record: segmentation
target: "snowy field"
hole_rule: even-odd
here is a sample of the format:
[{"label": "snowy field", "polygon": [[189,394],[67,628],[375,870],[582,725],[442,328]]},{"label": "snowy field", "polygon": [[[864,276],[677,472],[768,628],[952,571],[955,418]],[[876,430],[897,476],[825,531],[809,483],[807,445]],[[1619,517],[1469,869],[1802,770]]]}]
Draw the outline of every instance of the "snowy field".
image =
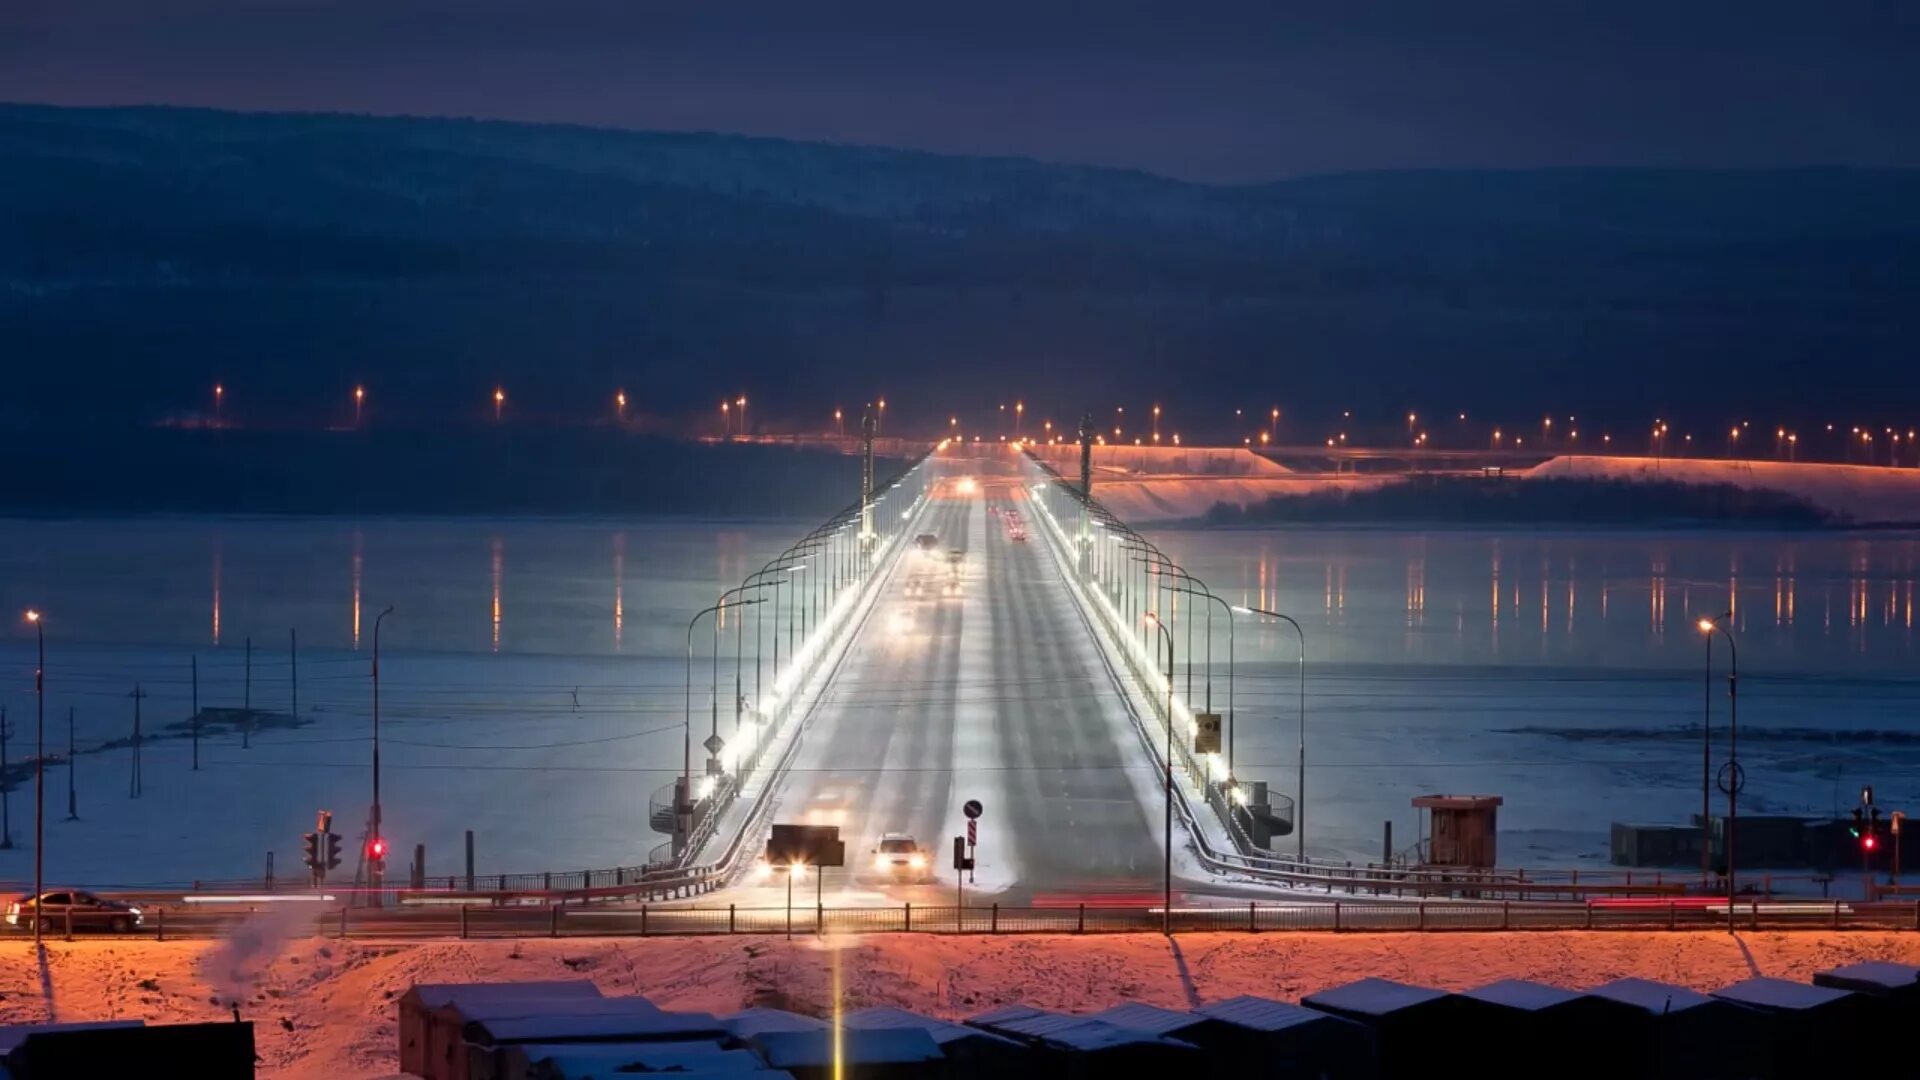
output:
[{"label": "snowy field", "polygon": [[[396,873],[423,842],[432,875],[459,872],[462,830],[474,829],[481,873],[633,865],[659,840],[644,823],[647,797],[680,770],[687,617],[805,531],[799,522],[178,519],[0,523],[0,704],[8,710],[12,850],[0,851],[0,881],[31,875],[33,706],[31,630],[14,616],[31,604],[48,610],[48,746],[63,755],[73,709],[78,821],[67,821],[68,770],[47,772],[48,878],[107,886],[261,875],[271,850],[279,875],[298,874],[299,837],[322,807],[354,838],[370,803],[370,656],[375,615],[394,605],[382,632],[383,800]],[[1920,805],[1920,748],[1910,727],[1920,701],[1913,595],[1920,544],[1912,534],[1287,532],[1163,532],[1154,539],[1230,599],[1296,614],[1310,639],[1308,843],[1317,854],[1376,859],[1384,820],[1394,820],[1397,848],[1414,841],[1413,794],[1442,790],[1502,793],[1502,862],[1601,865],[1609,820],[1680,821],[1699,804],[1703,645],[1693,620],[1734,607],[1741,651],[1741,754],[1748,773],[1747,812],[1843,810],[1871,782],[1885,807]],[[1240,772],[1292,792],[1296,726],[1292,633],[1240,620],[1235,744]],[[245,746],[231,726],[204,733],[198,773],[184,732],[197,662],[201,707],[263,711]],[[695,634],[694,757],[709,725],[712,624]],[[731,724],[732,624],[723,638],[721,733]],[[130,796],[135,686],[142,715],[141,796]],[[1214,707],[1225,712],[1225,624],[1216,622]],[[299,711],[294,719],[288,630],[297,630]],[[1725,699],[1716,680],[1713,732],[1724,733]],[[751,615],[744,692],[753,698]],[[1193,656],[1205,659],[1198,618]]]},{"label": "snowy field", "polygon": [[1817,970],[1866,959],[1920,963],[1920,937],[1900,933],[1807,931],[1739,934],[1608,931],[1547,933],[1095,935],[1087,937],[879,935],[850,939],[725,938],[460,941],[407,945],[254,937],[222,942],[49,941],[42,964],[27,943],[0,943],[0,1023],[142,1018],[154,1023],[226,1019],[233,1000],[254,1023],[263,1076],[280,1080],[389,1077],[397,1072],[396,1002],[413,983],[591,978],[605,995],[640,995],[673,1008],[726,1012],[757,1004],[831,1016],[837,982],[844,1008],[889,1005],[960,1019],[1012,1002],[1083,1013],[1130,1001],[1185,1009],[1247,993],[1288,1000],[1371,975],[1459,991],[1505,978],[1526,978],[1577,989],[1632,975],[1710,991],[1758,974],[1802,982]]}]

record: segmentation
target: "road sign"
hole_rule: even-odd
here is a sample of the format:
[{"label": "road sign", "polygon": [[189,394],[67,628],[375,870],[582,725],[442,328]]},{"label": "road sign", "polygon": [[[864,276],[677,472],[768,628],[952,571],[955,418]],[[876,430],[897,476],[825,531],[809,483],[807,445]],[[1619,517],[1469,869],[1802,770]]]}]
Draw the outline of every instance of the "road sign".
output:
[{"label": "road sign", "polygon": [[1720,768],[1717,778],[1717,785],[1722,792],[1731,795],[1736,795],[1744,789],[1745,782],[1744,775],[1744,768],[1736,762],[1728,762]]},{"label": "road sign", "polygon": [[977,845],[977,821],[970,819],[967,822],[967,842],[970,847]]},{"label": "road sign", "polygon": [[839,839],[837,826],[816,826],[776,824],[772,828],[766,851],[767,862],[772,865],[788,865],[796,863],[818,867],[839,867],[845,864],[845,844]]},{"label": "road sign", "polygon": [[981,802],[977,800],[967,800],[963,806],[963,814],[970,820],[977,819],[983,815],[983,806]]},{"label": "road sign", "polygon": [[1199,713],[1194,716],[1195,725],[1194,750],[1195,754],[1219,753],[1221,749],[1222,722],[1220,714]]},{"label": "road sign", "polygon": [[703,740],[702,745],[710,755],[717,756],[725,746],[725,740],[716,733]]}]

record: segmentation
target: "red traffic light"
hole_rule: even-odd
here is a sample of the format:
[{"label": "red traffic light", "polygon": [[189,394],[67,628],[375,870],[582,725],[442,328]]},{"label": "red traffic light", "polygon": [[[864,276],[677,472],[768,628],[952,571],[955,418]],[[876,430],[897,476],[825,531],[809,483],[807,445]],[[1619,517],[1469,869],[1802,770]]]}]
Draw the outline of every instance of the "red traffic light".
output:
[{"label": "red traffic light", "polygon": [[1877,838],[1870,834],[1862,837],[1862,846],[1864,850],[1873,851],[1877,846]]},{"label": "red traffic light", "polygon": [[369,848],[369,854],[375,858],[382,858],[386,853],[386,845],[383,839],[376,838],[371,841]]}]

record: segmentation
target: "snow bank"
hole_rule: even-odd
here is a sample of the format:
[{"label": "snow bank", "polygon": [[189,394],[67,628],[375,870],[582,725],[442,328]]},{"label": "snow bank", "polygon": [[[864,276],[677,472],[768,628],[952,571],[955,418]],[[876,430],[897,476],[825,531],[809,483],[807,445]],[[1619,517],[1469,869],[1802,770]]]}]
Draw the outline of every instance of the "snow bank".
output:
[{"label": "snow bank", "polygon": [[[1184,1010],[1248,993],[1286,1001],[1371,975],[1458,991],[1513,977],[1581,990],[1630,975],[1708,992],[1759,974],[1798,982],[1825,968],[1862,961],[1920,962],[1920,936],[1893,932],[1674,933],[1610,931],[1593,933],[1440,934],[1195,934],[1169,941],[1160,935],[1018,936],[878,935],[828,944],[767,938],[604,939],[440,942],[403,945],[310,939],[294,943],[267,964],[241,1010],[256,1026],[263,1078],[388,1077],[397,1068],[397,1002],[415,983],[589,978],[608,995],[643,995],[662,1007],[723,1013],[762,1003],[828,1016],[835,1002],[830,949],[842,950],[842,1007],[892,1006],[951,1021],[1020,1001],[1048,1010],[1087,1012],[1130,1001]],[[200,973],[212,942],[49,941],[41,964],[27,942],[0,941],[0,1025],[60,1020],[141,1019],[157,1024],[217,1020],[229,1015]]]}]

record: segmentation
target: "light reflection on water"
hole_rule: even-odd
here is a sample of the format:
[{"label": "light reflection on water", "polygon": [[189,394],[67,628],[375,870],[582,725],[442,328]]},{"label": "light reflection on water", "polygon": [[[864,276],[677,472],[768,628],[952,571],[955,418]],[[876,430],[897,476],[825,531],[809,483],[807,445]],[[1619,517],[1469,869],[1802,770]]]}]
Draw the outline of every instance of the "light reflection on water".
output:
[{"label": "light reflection on water", "polygon": [[[1291,530],[1272,532],[1162,532],[1151,538],[1230,601],[1300,615],[1313,636],[1315,659],[1345,664],[1473,664],[1664,669],[1697,662],[1697,619],[1728,613],[1754,666],[1797,672],[1907,675],[1914,656],[1915,582],[1920,573],[1920,541],[1913,534],[1847,535],[1716,533],[1516,533]],[[1802,601],[1813,602],[1818,618],[1804,619]]]}]

